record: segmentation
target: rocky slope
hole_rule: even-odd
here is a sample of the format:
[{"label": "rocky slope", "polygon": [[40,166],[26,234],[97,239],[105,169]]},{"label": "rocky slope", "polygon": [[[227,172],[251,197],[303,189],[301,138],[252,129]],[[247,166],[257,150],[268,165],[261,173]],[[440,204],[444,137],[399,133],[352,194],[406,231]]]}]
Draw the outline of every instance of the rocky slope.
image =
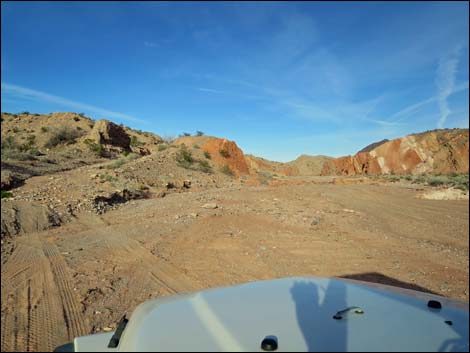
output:
[{"label": "rocky slope", "polygon": [[402,174],[417,174],[428,173],[435,174],[468,173],[469,167],[469,129],[441,129],[415,134],[385,142],[367,152],[360,152],[353,156],[341,157],[327,161],[323,164],[321,175],[347,175]]}]

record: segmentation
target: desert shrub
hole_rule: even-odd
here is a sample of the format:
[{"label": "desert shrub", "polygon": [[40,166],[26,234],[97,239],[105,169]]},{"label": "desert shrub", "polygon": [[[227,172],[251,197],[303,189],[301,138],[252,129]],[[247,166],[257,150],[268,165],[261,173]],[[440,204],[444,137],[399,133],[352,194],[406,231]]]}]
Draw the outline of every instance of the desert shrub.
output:
[{"label": "desert shrub", "polygon": [[14,127],[13,130],[14,133],[18,133],[20,130],[16,127]]},{"label": "desert shrub", "polygon": [[468,191],[469,189],[469,185],[467,184],[458,184],[460,185],[456,185],[455,188],[458,189],[465,191]]},{"label": "desert shrub", "polygon": [[140,142],[138,138],[135,135],[131,137],[131,146],[133,147],[137,147],[144,144],[143,142]]},{"label": "desert shrub", "polygon": [[438,186],[446,184],[447,178],[442,176],[434,176],[436,177],[431,177],[427,180],[427,184],[431,186]]},{"label": "desert shrub", "polygon": [[105,152],[104,153],[104,149],[101,143],[97,143],[90,139],[86,139],[84,142],[92,152],[93,152],[98,156],[103,157]]},{"label": "desert shrub", "polygon": [[116,162],[110,164],[105,167],[108,169],[115,169],[119,168],[124,165],[126,161],[123,159],[119,159],[115,161]]},{"label": "desert shrub", "polygon": [[33,148],[29,149],[28,153],[31,155],[36,157],[37,156],[44,155],[35,147],[31,147]]},{"label": "desert shrub", "polygon": [[73,120],[77,122],[81,120],[80,119],[79,117],[74,117]]},{"label": "desert shrub", "polygon": [[223,173],[230,176],[234,176],[235,175],[231,168],[227,165],[225,165],[219,170]]},{"label": "desert shrub", "polygon": [[18,148],[17,147],[14,137],[10,135],[5,138],[2,138],[1,141],[1,146],[2,152],[5,150]]},{"label": "desert shrub", "polygon": [[209,174],[213,172],[212,168],[208,161],[206,160],[199,160],[197,161],[198,165],[198,169],[203,172]]},{"label": "desert shrub", "polygon": [[36,139],[36,136],[34,135],[28,135],[25,143],[19,146],[18,147],[19,151],[24,152],[28,151],[29,150],[34,147]]},{"label": "desert shrub", "polygon": [[269,184],[269,181],[273,179],[273,177],[271,173],[265,171],[262,171],[258,172],[258,181],[262,184]]},{"label": "desert shrub", "polygon": [[14,150],[10,150],[3,153],[2,152],[2,157],[6,158],[7,159],[11,159],[15,160],[24,161],[36,160],[35,156],[28,151],[22,152],[23,151]]},{"label": "desert shrub", "polygon": [[185,145],[182,145],[181,149],[176,153],[176,159],[178,166],[188,169],[191,167],[194,162],[194,160],[190,151],[188,150],[187,149]]},{"label": "desert shrub", "polygon": [[211,159],[211,155],[208,151],[204,151],[204,154],[205,158],[210,159]]},{"label": "desert shrub", "polygon": [[77,138],[79,138],[82,134],[76,130],[67,127],[63,127],[53,132],[49,139],[45,145],[45,147],[49,148],[54,147],[61,144],[70,144],[75,143]]},{"label": "desert shrub", "polygon": [[185,136],[186,137],[191,136],[191,134],[186,132],[185,132],[181,135],[179,136]]},{"label": "desert shrub", "polygon": [[229,150],[224,149],[220,149],[222,150],[219,150],[220,155],[224,157],[224,158],[228,158],[230,155],[228,151]]},{"label": "desert shrub", "polygon": [[111,182],[118,180],[114,177],[108,174],[100,174],[99,177],[102,181]]},{"label": "desert shrub", "polygon": [[158,145],[158,151],[162,151],[167,149],[168,147],[169,146],[165,144],[162,144]]},{"label": "desert shrub", "polygon": [[200,146],[196,144],[193,144],[193,148],[196,149],[200,149]]},{"label": "desert shrub", "polygon": [[12,193],[8,191],[2,190],[1,191],[1,199],[5,198],[9,198],[12,197]]},{"label": "desert shrub", "polygon": [[77,114],[81,117],[85,117],[85,113],[82,112],[82,113]]},{"label": "desert shrub", "polygon": [[94,127],[94,123],[90,123],[89,126],[91,129]]},{"label": "desert shrub", "polygon": [[425,175],[420,175],[416,177],[415,177],[412,182],[412,183],[416,183],[421,184],[425,183],[427,179],[427,176]]},{"label": "desert shrub", "polygon": [[27,115],[31,114],[27,111],[24,111],[19,114],[23,115]]},{"label": "desert shrub", "polygon": [[79,131],[80,131],[83,129],[79,126],[78,126],[75,128]]},{"label": "desert shrub", "polygon": [[126,150],[124,150],[120,153],[126,157],[130,154],[130,151]]},{"label": "desert shrub", "polygon": [[456,188],[463,190],[469,190],[469,176],[468,174],[464,174],[460,175],[456,174],[455,176],[450,177],[450,179],[449,183]]},{"label": "desert shrub", "polygon": [[45,133],[49,131],[49,129],[47,127],[43,126],[41,128],[41,132]]},{"label": "desert shrub", "polygon": [[400,181],[400,177],[392,175],[391,177],[390,175],[389,179],[388,177],[389,181],[393,182],[397,182]]},{"label": "desert shrub", "polygon": [[196,136],[203,136],[204,134],[205,133],[201,131],[197,131],[196,134]]},{"label": "desert shrub", "polygon": [[410,175],[405,175],[404,179],[405,177],[405,180],[410,181],[414,178]]}]

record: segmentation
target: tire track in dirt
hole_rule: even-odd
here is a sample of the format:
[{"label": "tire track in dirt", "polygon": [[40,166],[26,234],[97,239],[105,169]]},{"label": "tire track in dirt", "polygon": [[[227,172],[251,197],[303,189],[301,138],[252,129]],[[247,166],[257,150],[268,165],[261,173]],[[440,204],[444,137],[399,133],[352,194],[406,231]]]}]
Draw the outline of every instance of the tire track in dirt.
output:
[{"label": "tire track in dirt", "polygon": [[68,337],[71,341],[74,337],[84,335],[88,333],[86,321],[79,306],[79,301],[73,290],[73,285],[70,280],[70,274],[66,262],[59,252],[56,246],[50,242],[46,241],[43,244],[43,248],[45,255],[48,259],[54,276],[54,280],[58,288],[62,302],[62,309],[68,333]]},{"label": "tire track in dirt", "polygon": [[[114,235],[113,236],[105,235],[105,243],[109,250],[118,254],[121,258],[134,260],[138,259],[137,267],[133,276],[130,280],[130,284],[135,282],[136,288],[142,287],[150,279],[158,289],[162,289],[169,294],[190,292],[202,287],[195,283],[185,274],[174,266],[166,261],[155,256],[147,249],[141,245],[138,241],[123,235],[118,236]],[[105,234],[115,234],[109,231]]]},{"label": "tire track in dirt", "polygon": [[146,271],[154,283],[159,287],[163,287],[169,294],[180,293],[186,293],[200,288],[200,286],[191,281],[186,275],[174,266],[152,254],[149,250],[143,247],[138,241],[127,238],[127,242],[128,244],[127,249],[134,258],[141,259],[142,263],[145,264]]},{"label": "tire track in dirt", "polygon": [[1,292],[2,302],[7,295],[16,289],[33,275],[34,271],[30,270],[35,263],[36,262],[41,260],[42,250],[29,246],[18,244],[18,245],[8,262],[2,266],[1,277],[2,278],[1,285]]},{"label": "tire track in dirt", "polygon": [[[22,238],[19,245],[12,256],[2,268],[1,343],[1,351],[51,351],[58,346],[69,341],[78,335],[86,334],[86,323],[78,310],[65,262],[53,244],[41,241],[38,236],[33,235],[24,240]],[[27,246],[20,243],[27,240]],[[66,320],[70,324],[67,330]]]}]

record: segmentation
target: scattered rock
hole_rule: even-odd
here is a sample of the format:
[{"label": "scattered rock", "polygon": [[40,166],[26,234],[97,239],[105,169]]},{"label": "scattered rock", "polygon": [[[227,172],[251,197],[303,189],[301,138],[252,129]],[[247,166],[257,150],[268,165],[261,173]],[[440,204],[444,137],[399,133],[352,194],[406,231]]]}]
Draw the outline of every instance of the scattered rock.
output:
[{"label": "scattered rock", "polygon": [[175,183],[171,182],[167,182],[165,186],[167,190],[176,188],[176,187]]},{"label": "scattered rock", "polygon": [[207,203],[203,205],[202,204],[202,208],[209,209],[214,209],[218,208],[218,205],[215,203]]},{"label": "scattered rock", "polygon": [[312,225],[318,225],[321,221],[322,219],[320,217],[316,216],[314,216],[312,221],[311,224]]}]

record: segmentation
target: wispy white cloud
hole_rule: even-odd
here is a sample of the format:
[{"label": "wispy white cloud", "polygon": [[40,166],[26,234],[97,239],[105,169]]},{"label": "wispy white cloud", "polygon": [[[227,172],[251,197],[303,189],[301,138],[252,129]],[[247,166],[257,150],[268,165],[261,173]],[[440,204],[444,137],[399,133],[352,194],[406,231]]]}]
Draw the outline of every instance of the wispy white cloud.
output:
[{"label": "wispy white cloud", "polygon": [[404,123],[397,122],[384,120],[379,119],[375,119],[365,118],[364,120],[375,123],[376,124],[383,126],[395,126],[404,125]]},{"label": "wispy white cloud", "polygon": [[[418,111],[423,107],[431,103],[438,101],[442,96],[438,95],[426,99],[406,107],[395,113],[388,118],[394,122],[397,122],[401,121],[409,115]],[[452,84],[451,90],[447,92],[445,99],[452,95],[469,89],[469,82],[467,81],[457,85]],[[450,114],[450,110],[447,115]]]},{"label": "wispy white cloud", "polygon": [[144,45],[147,47],[160,47],[160,45],[159,44],[154,42],[144,41]]},{"label": "wispy white cloud", "polygon": [[451,95],[454,89],[455,81],[455,76],[459,59],[459,55],[461,50],[461,46],[457,46],[452,52],[440,59],[436,74],[436,84],[438,92],[437,98],[441,114],[437,124],[438,128],[442,128],[447,119],[448,116],[451,112],[447,102],[447,97]]},{"label": "wispy white cloud", "polygon": [[4,82],[2,82],[1,85],[2,97],[4,94],[7,96],[18,99],[39,101],[57,104],[82,111],[92,112],[108,118],[120,119],[137,123],[145,123],[145,121],[129,115],[105,109],[95,106],[75,101],[65,98],[40,91]]},{"label": "wispy white cloud", "polygon": [[220,94],[224,94],[225,92],[219,90],[207,88],[197,88],[199,91],[213,93]]}]

